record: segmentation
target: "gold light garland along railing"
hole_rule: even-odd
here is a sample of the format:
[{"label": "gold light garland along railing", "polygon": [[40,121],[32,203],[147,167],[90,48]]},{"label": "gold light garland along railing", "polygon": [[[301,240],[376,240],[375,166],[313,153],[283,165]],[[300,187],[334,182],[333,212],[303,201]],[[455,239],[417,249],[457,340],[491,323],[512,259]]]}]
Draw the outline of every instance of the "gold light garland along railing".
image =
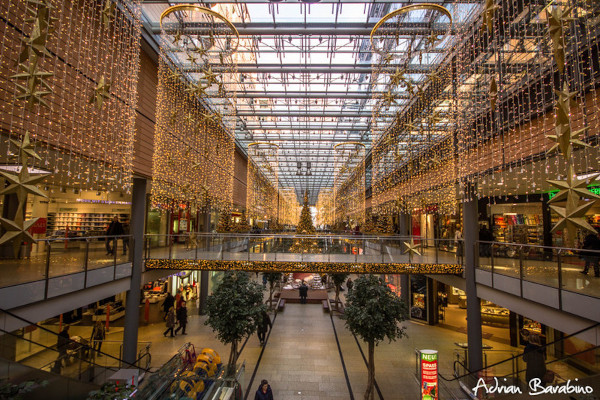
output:
[{"label": "gold light garland along railing", "polygon": [[145,265],[147,269],[205,270],[235,270],[253,272],[282,272],[286,273],[293,272],[338,273],[348,273],[365,274],[369,273],[386,274],[461,274],[463,270],[462,265],[446,264],[402,263],[374,263],[296,262],[262,261],[235,261],[213,260],[191,260],[145,259]]}]

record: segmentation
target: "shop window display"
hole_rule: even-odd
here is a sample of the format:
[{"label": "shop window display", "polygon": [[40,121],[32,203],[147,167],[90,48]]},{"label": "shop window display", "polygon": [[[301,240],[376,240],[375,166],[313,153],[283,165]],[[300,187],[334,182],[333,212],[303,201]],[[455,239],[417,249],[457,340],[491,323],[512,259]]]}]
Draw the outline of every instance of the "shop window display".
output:
[{"label": "shop window display", "polygon": [[427,309],[427,277],[420,275],[411,275],[410,278],[411,295],[410,298],[410,312],[411,318],[427,321],[428,320]]}]

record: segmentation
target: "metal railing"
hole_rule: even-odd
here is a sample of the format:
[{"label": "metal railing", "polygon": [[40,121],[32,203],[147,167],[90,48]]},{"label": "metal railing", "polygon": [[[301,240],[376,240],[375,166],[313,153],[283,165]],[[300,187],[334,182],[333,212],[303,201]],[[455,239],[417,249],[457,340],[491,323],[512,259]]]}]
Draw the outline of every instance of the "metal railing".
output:
[{"label": "metal railing", "polygon": [[[600,262],[600,251],[523,244],[477,241],[475,245],[476,263],[477,269],[483,272],[478,279],[479,283],[510,292],[521,297],[527,294],[533,285],[541,285],[555,289],[557,292],[552,305],[561,310],[563,309],[563,291],[574,292],[592,297],[600,297],[600,278],[594,277],[594,263]],[[586,263],[590,264],[587,276],[582,274]],[[518,285],[509,284],[511,278],[518,279]]]},{"label": "metal railing", "polygon": [[[114,342],[114,351],[105,348],[101,351],[96,349],[93,342],[79,337],[62,338],[59,334],[42,325],[30,321],[6,310],[0,309],[0,313],[26,323],[29,330],[34,329],[41,331],[50,338],[50,342],[46,343],[23,336],[14,331],[12,332],[0,327],[0,332],[14,338],[15,343],[7,344],[12,347],[19,347],[21,342],[34,349],[28,357],[18,360],[22,364],[34,368],[57,374],[67,378],[98,383],[102,383],[108,379],[111,374],[122,368],[132,368],[137,369],[142,373],[149,372],[150,348],[150,342],[138,343],[139,351],[137,360],[133,363],[129,363],[121,359],[122,349],[122,342]],[[4,354],[8,354],[11,349],[6,349]],[[0,341],[0,345],[5,345],[5,341]],[[62,343],[60,349],[58,343]]]},{"label": "metal railing", "polygon": [[[471,371],[467,364],[468,351],[463,349],[455,351],[454,369],[452,378],[439,374],[440,378],[448,384],[458,382],[463,391],[473,398],[483,399],[493,397],[493,394],[489,395],[481,388],[477,393],[473,393],[473,389],[481,382],[492,386],[495,382],[495,377],[501,386],[512,386],[520,388],[524,394],[529,390],[529,380],[537,378],[541,380],[543,385],[563,385],[569,380],[573,381],[578,380],[578,386],[593,383],[597,385],[600,372],[600,360],[598,356],[600,348],[597,344],[580,349],[570,354],[561,353],[565,347],[563,343],[570,338],[583,334],[596,333],[600,324],[595,324],[537,348],[525,347],[523,352],[514,353],[509,357],[496,361],[503,352],[499,350],[494,358],[489,355],[494,353],[490,350],[484,350],[484,366],[481,370]],[[537,351],[541,353],[545,362],[545,367],[541,369],[539,365],[533,366],[533,361],[527,355]],[[543,373],[544,369],[551,372],[547,375]]]},{"label": "metal railing", "polygon": [[[113,281],[121,275],[118,266],[130,263],[134,240],[132,235],[123,235],[119,236],[105,236],[52,238],[42,239],[24,246],[23,257],[15,259],[0,259],[0,267],[3,272],[0,278],[0,289],[32,282],[45,281],[42,300],[52,296],[51,289],[51,280],[75,274],[81,274],[81,286],[77,289],[84,289],[95,284],[96,280],[100,279],[104,281],[108,278]],[[97,273],[90,274],[91,270]],[[108,251],[110,245],[112,252]],[[102,273],[97,271],[103,269]]]},{"label": "metal railing", "polygon": [[[144,255],[145,259],[183,259],[206,260],[247,261],[331,262],[354,263],[402,263],[447,264],[461,265],[463,261],[462,252],[456,250],[462,247],[462,243],[449,239],[429,239],[418,236],[395,236],[339,235],[241,234],[188,233],[179,235],[145,235]],[[408,251],[411,247],[416,251]]]}]

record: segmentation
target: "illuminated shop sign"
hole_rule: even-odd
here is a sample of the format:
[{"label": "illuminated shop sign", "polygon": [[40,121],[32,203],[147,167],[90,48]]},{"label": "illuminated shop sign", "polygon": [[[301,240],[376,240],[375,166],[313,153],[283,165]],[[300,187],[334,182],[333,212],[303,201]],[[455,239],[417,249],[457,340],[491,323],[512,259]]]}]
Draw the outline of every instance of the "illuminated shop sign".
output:
[{"label": "illuminated shop sign", "polygon": [[84,203],[104,204],[119,205],[131,205],[131,202],[123,201],[102,200],[98,199],[76,199],[77,202]]},{"label": "illuminated shop sign", "polygon": [[435,350],[421,350],[420,353],[421,377],[421,400],[438,400],[438,352]]}]

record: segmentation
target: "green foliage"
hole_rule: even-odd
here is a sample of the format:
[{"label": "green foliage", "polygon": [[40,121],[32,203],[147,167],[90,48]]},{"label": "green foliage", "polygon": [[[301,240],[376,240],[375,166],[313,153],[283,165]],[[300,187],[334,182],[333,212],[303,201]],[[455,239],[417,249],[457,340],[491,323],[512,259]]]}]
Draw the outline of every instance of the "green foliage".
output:
[{"label": "green foliage", "polygon": [[14,384],[7,380],[0,382],[0,400],[17,400],[21,399],[23,394],[29,393],[36,389],[45,386],[49,383],[46,381],[25,381],[18,384]]},{"label": "green foliage", "polygon": [[135,388],[133,385],[128,385],[124,383],[119,384],[112,382],[107,382],[102,385],[100,389],[95,391],[91,391],[88,395],[87,400],[119,400],[127,398],[132,393]]},{"label": "green foliage", "polygon": [[207,319],[205,324],[211,327],[217,334],[218,339],[223,343],[232,345],[228,367],[228,371],[234,371],[237,358],[237,345],[239,341],[255,332],[262,317],[262,312],[266,310],[266,306],[262,304],[263,296],[263,288],[258,283],[251,281],[247,272],[237,271],[225,271],[221,281],[215,288],[212,294],[207,298],[206,309]]},{"label": "green foliage", "polygon": [[406,336],[404,327],[397,325],[408,318],[407,308],[404,303],[387,285],[374,275],[370,274],[361,276],[354,282],[353,289],[346,297],[346,307],[345,312],[347,328],[354,334],[360,337],[366,342],[377,344],[387,338],[391,342]]}]

